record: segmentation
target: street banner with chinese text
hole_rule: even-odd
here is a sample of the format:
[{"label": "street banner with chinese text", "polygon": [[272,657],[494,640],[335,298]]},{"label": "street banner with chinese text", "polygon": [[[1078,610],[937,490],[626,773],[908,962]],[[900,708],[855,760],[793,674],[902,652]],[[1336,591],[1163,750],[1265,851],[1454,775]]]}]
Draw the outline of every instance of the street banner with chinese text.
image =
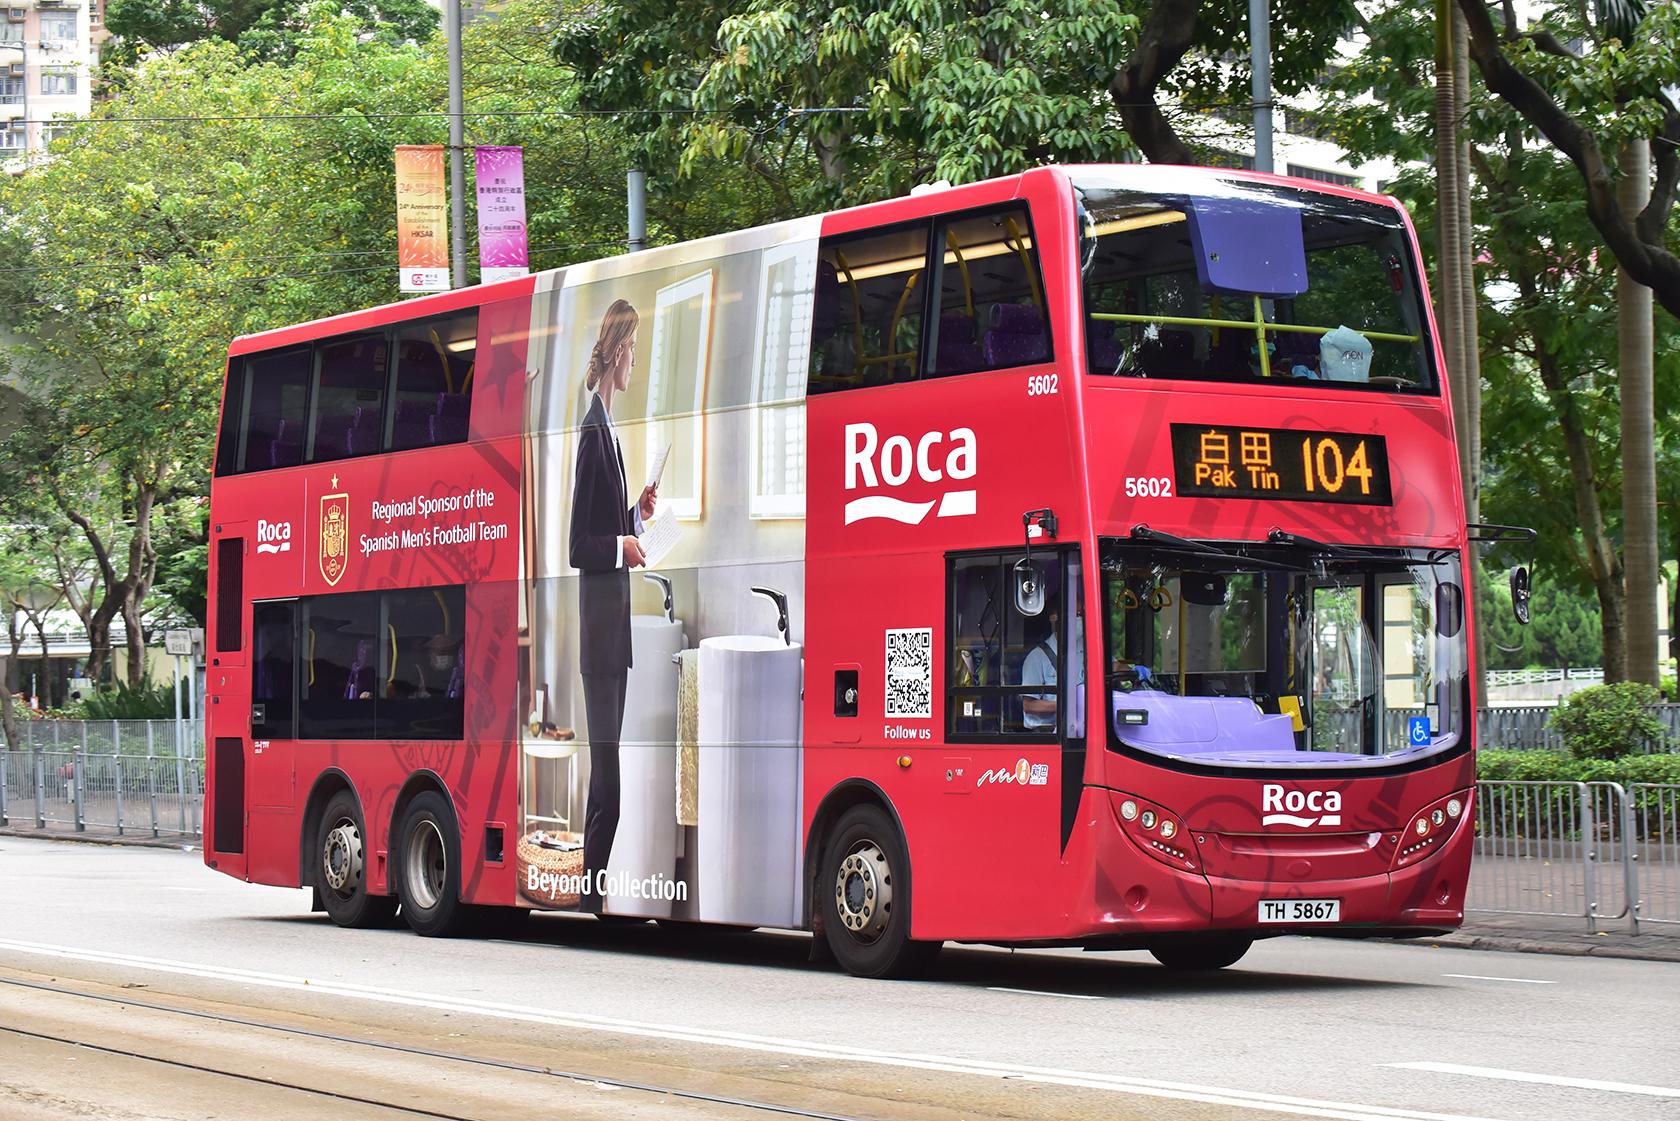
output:
[{"label": "street banner with chinese text", "polygon": [[481,282],[487,284],[529,274],[522,148],[515,146],[482,146],[476,148],[476,178]]}]

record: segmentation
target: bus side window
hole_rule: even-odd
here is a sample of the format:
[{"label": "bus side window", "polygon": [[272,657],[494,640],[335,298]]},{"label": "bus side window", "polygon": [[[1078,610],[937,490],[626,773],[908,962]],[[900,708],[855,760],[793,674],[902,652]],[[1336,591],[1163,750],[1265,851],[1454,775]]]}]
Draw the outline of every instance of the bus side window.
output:
[{"label": "bus side window", "polygon": [[937,227],[935,244],[942,249],[938,274],[938,314],[931,329],[929,376],[941,376],[1015,367],[1049,361],[1051,347],[1038,257],[1027,210],[1019,205],[995,212],[946,220]]},{"label": "bus side window", "polygon": [[307,404],[312,358],[309,346],[274,353],[255,355],[235,360],[225,401],[221,440],[224,447],[218,454],[218,471],[246,471],[298,465],[303,459]]},{"label": "bus side window", "polygon": [[389,364],[389,346],[385,335],[354,336],[317,347],[318,365],[310,462],[321,462],[379,451],[384,421],[384,400]]},{"label": "bus side window", "polygon": [[921,371],[921,342],[927,266],[928,227],[924,222],[892,229],[825,239],[820,248],[817,269],[808,393],[813,395],[834,390],[914,381]]},{"label": "bus side window", "polygon": [[955,558],[950,565],[949,633],[951,645],[947,667],[947,732],[959,740],[994,737],[1009,741],[1056,735],[1064,690],[1060,686],[1063,580],[1061,559],[1051,552],[1034,553],[1033,562],[1046,593],[1042,610],[1035,616],[1024,615],[1016,604],[1014,566],[1025,554],[1016,551]]},{"label": "bus side window", "polygon": [[388,446],[392,451],[466,441],[468,433],[471,383],[475,368],[478,316],[475,309],[449,317],[412,325],[397,332],[394,405]]}]

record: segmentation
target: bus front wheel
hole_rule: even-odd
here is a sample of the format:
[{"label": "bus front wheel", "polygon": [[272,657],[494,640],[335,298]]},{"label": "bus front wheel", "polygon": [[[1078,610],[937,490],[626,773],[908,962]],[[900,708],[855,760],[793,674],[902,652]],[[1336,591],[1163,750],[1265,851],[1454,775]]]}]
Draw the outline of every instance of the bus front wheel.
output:
[{"label": "bus front wheel", "polygon": [[1151,947],[1150,952],[1158,962],[1169,969],[1191,971],[1208,971],[1222,969],[1234,964],[1243,957],[1252,945],[1254,939],[1244,936],[1230,935],[1191,939]]},{"label": "bus front wheel", "polygon": [[368,892],[366,864],[366,831],[356,799],[348,790],[341,790],[330,799],[321,817],[316,836],[314,877],[324,909],[332,921],[341,927],[366,928],[390,925],[397,909],[397,901],[394,897],[373,895]]},{"label": "bus front wheel", "polygon": [[825,937],[839,963],[848,973],[867,978],[907,977],[920,973],[940,949],[940,942],[920,942],[911,940],[908,859],[902,836],[886,812],[874,804],[860,804],[844,812],[830,834],[817,883]]},{"label": "bus front wheel", "polygon": [[397,833],[396,882],[404,919],[412,930],[425,937],[448,937],[463,931],[471,915],[469,907],[460,900],[460,843],[454,814],[445,799],[435,791],[425,791],[415,796],[404,814]]}]

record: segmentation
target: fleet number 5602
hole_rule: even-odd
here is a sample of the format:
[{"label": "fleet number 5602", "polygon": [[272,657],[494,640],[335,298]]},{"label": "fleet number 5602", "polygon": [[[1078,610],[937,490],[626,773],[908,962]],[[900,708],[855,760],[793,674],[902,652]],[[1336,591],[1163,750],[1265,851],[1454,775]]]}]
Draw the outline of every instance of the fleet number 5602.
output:
[{"label": "fleet number 5602", "polygon": [[1059,390],[1058,374],[1053,373],[1037,375],[1029,375],[1027,379],[1028,397],[1058,394]]},{"label": "fleet number 5602", "polygon": [[1124,494],[1128,497],[1172,497],[1172,483],[1169,477],[1126,477],[1124,481]]}]

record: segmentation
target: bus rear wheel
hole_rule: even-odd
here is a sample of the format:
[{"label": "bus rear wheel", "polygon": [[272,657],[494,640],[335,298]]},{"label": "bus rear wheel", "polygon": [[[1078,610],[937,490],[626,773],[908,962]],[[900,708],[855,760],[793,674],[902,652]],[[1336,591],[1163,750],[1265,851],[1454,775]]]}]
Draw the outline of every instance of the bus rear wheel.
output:
[{"label": "bus rear wheel", "polygon": [[390,896],[378,896],[368,893],[366,855],[366,831],[356,799],[348,790],[342,790],[329,799],[316,833],[314,879],[324,910],[335,924],[346,928],[370,928],[390,925],[397,911],[397,900]]},{"label": "bus rear wheel", "polygon": [[402,915],[410,928],[424,937],[449,937],[465,930],[472,910],[460,900],[460,844],[455,816],[445,799],[435,791],[424,791],[414,797],[404,814],[397,833],[398,843],[395,860],[397,893],[402,903]]},{"label": "bus rear wheel", "polygon": [[1159,963],[1170,969],[1186,971],[1210,971],[1225,968],[1234,964],[1243,957],[1253,944],[1253,938],[1237,935],[1221,935],[1159,945],[1149,950]]},{"label": "bus rear wheel", "polygon": [[920,942],[910,939],[910,901],[907,850],[896,826],[885,811],[873,804],[862,804],[845,811],[829,836],[817,885],[825,938],[842,968],[856,976],[871,978],[908,977],[922,972],[938,952],[941,942]]}]

